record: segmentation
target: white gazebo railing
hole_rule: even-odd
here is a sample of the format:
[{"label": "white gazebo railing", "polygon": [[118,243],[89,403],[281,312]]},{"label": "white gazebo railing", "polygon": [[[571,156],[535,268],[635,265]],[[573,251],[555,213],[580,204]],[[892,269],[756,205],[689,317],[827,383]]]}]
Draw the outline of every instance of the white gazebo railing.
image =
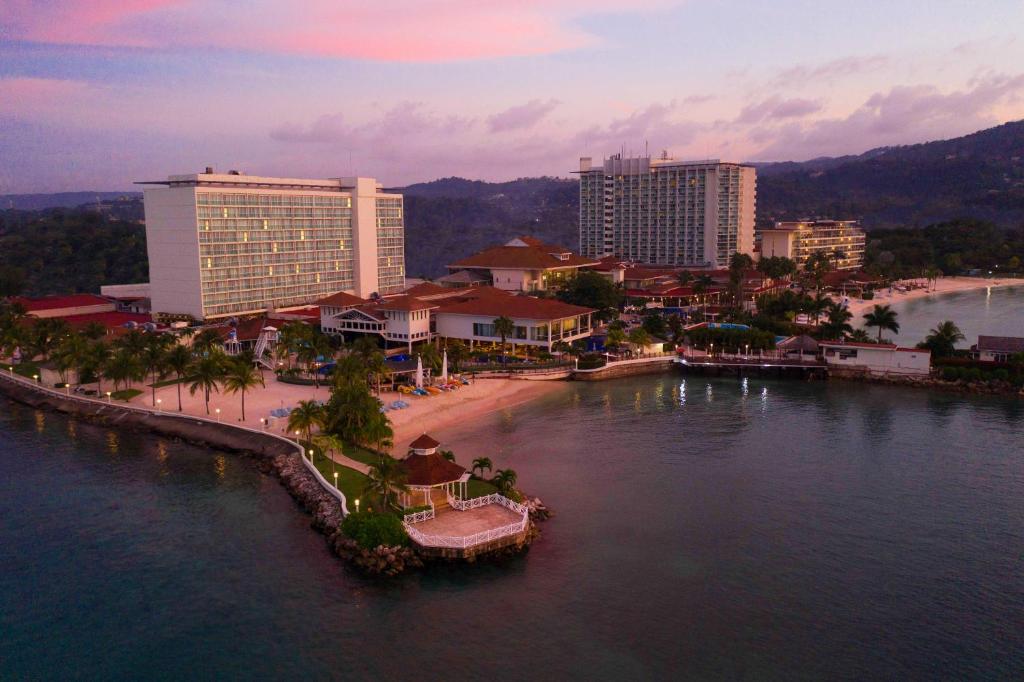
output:
[{"label": "white gazebo railing", "polygon": [[409,514],[403,515],[403,523],[407,524],[411,524],[429,520],[435,518],[435,510],[432,504],[430,508]]},{"label": "white gazebo railing", "polygon": [[406,524],[405,528],[410,537],[421,546],[455,548],[464,549],[519,533],[525,530],[529,521],[527,517],[517,522],[501,527],[492,529],[468,536],[450,536],[428,535],[421,532],[411,525]]},{"label": "white gazebo railing", "polygon": [[528,508],[498,493],[494,493],[484,496],[465,500],[461,500],[448,494],[448,503],[454,509],[460,511],[464,511],[492,504],[498,504],[520,514],[528,514]]}]

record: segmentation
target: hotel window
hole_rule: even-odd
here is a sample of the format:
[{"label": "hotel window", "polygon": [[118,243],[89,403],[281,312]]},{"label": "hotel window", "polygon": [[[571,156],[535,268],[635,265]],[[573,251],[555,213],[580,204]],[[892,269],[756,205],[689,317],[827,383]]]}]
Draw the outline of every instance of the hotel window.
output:
[{"label": "hotel window", "polygon": [[206,266],[207,268],[211,268],[212,266],[212,258],[207,258],[206,261]]},{"label": "hotel window", "polygon": [[264,230],[267,230],[268,228],[268,220],[264,219],[262,222],[262,226]]}]

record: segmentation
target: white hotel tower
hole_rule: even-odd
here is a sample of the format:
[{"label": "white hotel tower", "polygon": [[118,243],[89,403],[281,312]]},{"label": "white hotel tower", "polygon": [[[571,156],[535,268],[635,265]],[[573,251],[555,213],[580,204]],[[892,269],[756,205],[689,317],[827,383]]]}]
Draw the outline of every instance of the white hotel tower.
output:
[{"label": "white hotel tower", "polygon": [[216,173],[209,167],[204,173],[170,176],[166,181],[146,182],[144,195],[152,311],[163,318],[191,317],[200,320],[303,306],[341,290],[364,298],[403,290],[405,277],[403,203],[401,194],[385,193],[373,178],[301,179],[250,176],[236,172]]},{"label": "white hotel tower", "polygon": [[692,266],[727,267],[732,253],[753,253],[755,219],[756,169],[750,166],[713,160],[683,162],[667,158],[653,159],[648,157],[626,158],[616,155],[605,160],[602,166],[594,167],[591,158],[580,158],[580,252],[584,257],[597,258],[609,255],[642,263]]}]

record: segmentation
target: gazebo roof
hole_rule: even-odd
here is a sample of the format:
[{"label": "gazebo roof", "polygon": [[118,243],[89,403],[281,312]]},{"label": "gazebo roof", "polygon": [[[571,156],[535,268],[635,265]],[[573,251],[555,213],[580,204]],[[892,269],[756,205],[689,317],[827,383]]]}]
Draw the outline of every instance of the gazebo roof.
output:
[{"label": "gazebo roof", "polygon": [[808,335],[800,335],[790,337],[783,341],[777,344],[777,348],[784,351],[810,353],[817,352],[818,348],[818,342]]},{"label": "gazebo roof", "polygon": [[426,455],[410,454],[401,463],[407,474],[406,484],[416,486],[433,486],[458,481],[466,472],[462,467],[446,459],[440,454],[434,452]]},{"label": "gazebo roof", "polygon": [[409,447],[413,449],[428,449],[440,447],[440,443],[425,433],[423,434],[410,443]]}]

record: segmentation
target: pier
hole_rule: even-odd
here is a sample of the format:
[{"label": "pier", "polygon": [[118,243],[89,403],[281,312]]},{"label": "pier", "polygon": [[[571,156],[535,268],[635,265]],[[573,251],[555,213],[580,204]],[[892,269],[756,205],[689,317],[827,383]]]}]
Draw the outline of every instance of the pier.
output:
[{"label": "pier", "polygon": [[807,379],[820,379],[827,378],[828,371],[826,362],[822,359],[814,356],[769,351],[756,354],[726,354],[684,353],[679,354],[674,361],[675,366],[685,372],[719,376],[728,376],[769,375]]}]

